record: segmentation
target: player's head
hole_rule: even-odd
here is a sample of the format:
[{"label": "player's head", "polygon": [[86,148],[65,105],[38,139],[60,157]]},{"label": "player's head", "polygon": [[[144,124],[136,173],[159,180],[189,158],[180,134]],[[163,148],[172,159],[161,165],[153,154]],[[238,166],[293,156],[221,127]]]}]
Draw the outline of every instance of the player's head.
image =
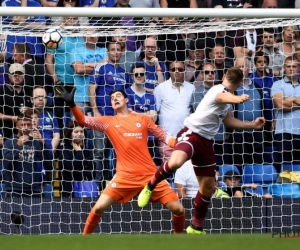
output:
[{"label": "player's head", "polygon": [[137,63],[133,65],[131,71],[131,78],[132,78],[134,83],[137,84],[144,84],[145,82],[146,72],[145,65],[140,63]]},{"label": "player's head", "polygon": [[16,127],[18,131],[18,135],[20,136],[25,135],[29,135],[32,129],[32,118],[29,116],[25,114],[20,114],[17,119],[16,126]]},{"label": "player's head", "polygon": [[109,95],[110,95],[110,98],[112,106],[114,110],[118,110],[125,107],[127,108],[128,98],[126,93],[122,90],[114,89],[116,90],[111,91]]},{"label": "player's head", "polygon": [[226,73],[225,78],[229,84],[230,84],[237,88],[242,83],[243,79],[243,72],[240,68],[236,67],[230,67]]},{"label": "player's head", "polygon": [[231,171],[227,171],[224,175],[224,182],[226,185],[226,186],[230,187],[234,187],[239,185],[241,178],[241,176],[236,171],[230,170]]}]

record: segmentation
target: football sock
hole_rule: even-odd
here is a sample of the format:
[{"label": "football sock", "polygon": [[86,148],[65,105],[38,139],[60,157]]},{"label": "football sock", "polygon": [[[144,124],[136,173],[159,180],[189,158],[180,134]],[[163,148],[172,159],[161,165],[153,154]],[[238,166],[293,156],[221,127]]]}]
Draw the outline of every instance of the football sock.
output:
[{"label": "football sock", "polygon": [[201,230],[203,226],[203,224],[206,214],[208,210],[208,207],[210,203],[210,197],[205,196],[198,191],[193,203],[194,210],[194,214],[192,220],[192,224],[195,229]]},{"label": "football sock", "polygon": [[91,234],[94,230],[97,225],[99,224],[101,217],[101,215],[95,213],[94,210],[92,210],[89,215],[86,221],[85,227],[84,228],[83,235]]},{"label": "football sock", "polygon": [[185,227],[185,223],[186,217],[185,210],[184,213],[181,215],[177,215],[173,214],[173,222],[174,230],[174,234],[178,234],[183,233],[183,231]]},{"label": "football sock", "polygon": [[155,174],[150,181],[149,180],[148,186],[151,191],[154,190],[154,189],[158,183],[170,176],[174,171],[168,167],[168,162],[163,162],[160,167],[156,172]]}]

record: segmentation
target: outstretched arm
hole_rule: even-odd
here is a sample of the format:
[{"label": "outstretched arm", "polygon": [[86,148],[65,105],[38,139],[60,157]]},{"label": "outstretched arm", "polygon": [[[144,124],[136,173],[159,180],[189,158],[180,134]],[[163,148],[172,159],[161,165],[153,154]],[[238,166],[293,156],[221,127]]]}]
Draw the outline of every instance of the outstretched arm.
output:
[{"label": "outstretched arm", "polygon": [[76,105],[74,101],[74,96],[76,89],[75,87],[70,93],[62,86],[60,84],[59,86],[55,86],[55,95],[62,98],[65,101],[66,105],[70,107],[73,114],[76,120],[81,126],[90,128],[96,130],[101,131],[105,131],[109,124],[105,123],[105,119],[103,116],[99,117],[93,117],[85,116],[82,112]]},{"label": "outstretched arm", "polygon": [[232,115],[230,110],[227,114],[223,121],[224,125],[228,128],[235,129],[247,130],[248,129],[262,129],[265,124],[265,118],[261,117],[256,118],[256,120],[252,122],[245,122],[235,118]]},{"label": "outstretched arm", "polygon": [[239,104],[249,100],[249,95],[243,94],[240,96],[235,95],[229,92],[224,92],[226,93],[220,93],[216,95],[215,99],[217,102],[229,104]]},{"label": "outstretched arm", "polygon": [[155,124],[149,117],[145,116],[148,120],[148,126],[149,132],[153,134],[157,139],[163,142],[169,146],[169,147],[174,148],[176,143],[176,138],[175,138],[170,135],[165,131]]}]

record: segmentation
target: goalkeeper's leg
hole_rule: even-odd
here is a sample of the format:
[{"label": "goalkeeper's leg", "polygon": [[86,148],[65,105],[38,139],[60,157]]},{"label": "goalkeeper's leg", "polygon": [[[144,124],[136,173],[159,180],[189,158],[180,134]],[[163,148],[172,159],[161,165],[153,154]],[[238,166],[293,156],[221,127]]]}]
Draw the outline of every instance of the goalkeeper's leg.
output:
[{"label": "goalkeeper's leg", "polygon": [[183,233],[185,225],[186,216],[185,211],[182,205],[179,201],[174,201],[166,204],[166,206],[173,214],[173,222],[174,232],[175,234],[179,234]]},{"label": "goalkeeper's leg", "polygon": [[85,227],[84,228],[83,235],[91,234],[99,223],[101,218],[101,217],[107,208],[112,205],[115,201],[114,199],[113,199],[109,196],[105,194],[102,194],[95,205],[92,209],[86,221]]}]

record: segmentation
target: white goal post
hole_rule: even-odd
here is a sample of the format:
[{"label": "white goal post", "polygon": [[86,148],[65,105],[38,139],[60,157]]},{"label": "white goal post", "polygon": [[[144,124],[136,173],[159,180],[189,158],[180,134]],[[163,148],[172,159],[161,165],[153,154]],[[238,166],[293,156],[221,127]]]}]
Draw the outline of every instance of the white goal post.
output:
[{"label": "white goal post", "polygon": [[[207,8],[191,9],[180,9],[113,8],[52,8],[48,7],[36,8],[6,7],[0,9],[0,34],[16,36],[32,36],[41,37],[46,29],[55,28],[61,31],[63,37],[97,36],[101,37],[124,36],[143,36],[155,34],[205,33],[223,31],[234,31],[242,29],[275,28],[289,26],[300,25],[300,11],[296,9],[214,9]],[[77,234],[82,233],[83,226],[92,206],[96,203],[96,198],[79,198],[61,197],[59,189],[60,181],[57,177],[53,184],[55,191],[46,197],[26,197],[14,198],[6,197],[0,182],[0,234]],[[300,192],[299,197],[290,199],[281,198],[280,195],[273,199],[265,199],[261,197],[249,197],[225,199],[213,199],[203,228],[210,233],[263,233],[295,230],[300,227],[299,218]],[[101,222],[94,233],[103,233],[107,234],[116,233],[173,233],[172,217],[169,211],[159,204],[151,204],[143,209],[138,208],[136,198],[124,205],[115,204],[105,212]],[[118,23],[112,26],[106,25],[100,25],[90,26],[88,22],[79,27],[43,25],[33,26],[29,24],[15,25],[4,22],[7,16],[83,17],[109,18],[114,17],[155,17],[159,18],[170,17],[181,18],[178,24],[158,23],[156,27],[146,27],[142,22],[137,24],[134,29],[124,29],[123,25]],[[182,201],[187,210],[187,226],[192,215],[192,199],[185,197]],[[19,213],[24,216],[20,224],[14,222],[11,216]],[[115,163],[114,153],[109,160],[110,167]],[[94,33],[88,31],[89,26],[94,28]]]}]

